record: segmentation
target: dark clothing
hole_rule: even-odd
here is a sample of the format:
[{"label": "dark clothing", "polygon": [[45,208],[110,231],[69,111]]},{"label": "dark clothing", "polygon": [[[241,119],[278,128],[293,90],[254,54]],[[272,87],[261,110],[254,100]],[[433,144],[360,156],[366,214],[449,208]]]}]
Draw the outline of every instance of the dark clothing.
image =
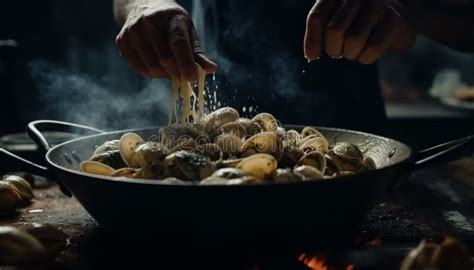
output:
[{"label": "dark clothing", "polygon": [[[361,130],[374,130],[379,128],[385,117],[385,113],[378,83],[377,65],[366,66],[354,62],[322,56],[320,60],[307,63],[303,53],[303,41],[306,17],[315,1],[278,0],[269,2],[265,1],[216,1],[217,17],[217,47],[208,49],[209,54],[214,57],[219,66],[218,78],[225,78],[220,81],[221,97],[227,105],[239,107],[257,105],[259,112],[270,112],[284,123],[322,125],[349,128]],[[246,96],[255,97],[255,101],[249,100]],[[237,88],[237,95],[233,92]]]}]

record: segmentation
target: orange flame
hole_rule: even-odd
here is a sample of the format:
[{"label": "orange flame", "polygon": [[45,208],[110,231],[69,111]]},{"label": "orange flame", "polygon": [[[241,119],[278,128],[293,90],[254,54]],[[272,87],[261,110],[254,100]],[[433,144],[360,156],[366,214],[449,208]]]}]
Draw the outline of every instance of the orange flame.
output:
[{"label": "orange flame", "polygon": [[349,265],[340,267],[332,267],[327,265],[326,263],[325,256],[318,255],[314,256],[309,256],[306,254],[302,254],[298,256],[298,260],[302,262],[308,267],[313,270],[354,270],[354,266],[353,265]]}]

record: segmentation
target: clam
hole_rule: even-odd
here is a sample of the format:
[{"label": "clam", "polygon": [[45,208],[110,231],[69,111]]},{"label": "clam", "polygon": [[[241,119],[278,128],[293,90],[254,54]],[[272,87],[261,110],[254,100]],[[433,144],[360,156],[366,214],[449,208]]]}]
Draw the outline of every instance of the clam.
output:
[{"label": "clam", "polygon": [[238,121],[238,123],[242,125],[246,130],[247,136],[252,136],[258,133],[262,132],[262,127],[259,123],[255,122],[250,119],[244,118],[239,118]]},{"label": "clam", "polygon": [[302,130],[301,135],[302,136],[300,137],[305,138],[309,136],[315,135],[319,137],[326,137],[323,134],[316,129],[312,127],[306,127]]},{"label": "clam", "polygon": [[314,151],[318,151],[322,153],[327,153],[329,149],[329,144],[326,138],[318,136],[319,135],[311,135],[309,136],[304,138],[300,143],[300,149],[306,152]]},{"label": "clam", "polygon": [[0,265],[14,265],[30,263],[39,260],[45,256],[46,251],[43,245],[34,237],[28,233],[24,231],[14,227],[8,226],[0,226]]},{"label": "clam", "polygon": [[205,133],[190,125],[180,124],[175,124],[163,128],[160,130],[161,134],[161,143],[167,147],[168,149],[172,149],[176,147],[180,142],[182,143],[186,142],[190,137],[196,141],[194,142],[203,142],[201,141],[209,142],[209,138]]},{"label": "clam", "polygon": [[297,164],[301,166],[301,165],[305,165],[313,167],[317,169],[321,172],[324,172],[326,167],[326,159],[323,154],[322,154],[318,151],[312,151],[303,156],[298,162]]},{"label": "clam", "polygon": [[211,176],[198,183],[201,185],[241,185],[258,183],[259,181],[254,177],[238,178],[234,179],[230,179],[212,176]]},{"label": "clam", "polygon": [[7,182],[11,184],[15,187],[16,187],[21,198],[21,202],[24,204],[29,203],[34,197],[33,191],[31,186],[26,180],[21,177],[14,175],[3,176],[3,181]]},{"label": "clam", "polygon": [[161,184],[174,185],[188,185],[187,182],[181,180],[173,177],[168,177],[160,181]]},{"label": "clam", "polygon": [[169,153],[168,149],[163,144],[158,142],[151,141],[142,144],[138,146],[135,150],[135,155],[140,167],[147,167],[155,165],[164,165],[164,160]]},{"label": "clam", "polygon": [[294,147],[295,147],[299,144],[301,140],[301,136],[300,135],[297,131],[293,130],[290,130],[286,132],[286,136],[284,140],[285,146]]},{"label": "clam", "polygon": [[101,163],[93,161],[85,161],[81,163],[80,168],[82,172],[98,175],[107,176],[111,176],[115,173],[115,169],[111,168],[111,167]]},{"label": "clam", "polygon": [[326,163],[326,169],[324,173],[325,175],[329,176],[333,176],[337,174],[342,171],[343,171],[341,167],[340,168],[339,163],[334,161],[333,158],[327,155],[325,155]]},{"label": "clam", "polygon": [[229,107],[223,107],[211,113],[206,117],[206,121],[204,125],[204,131],[208,133],[208,134],[212,134],[221,126],[230,122],[234,122],[238,121],[239,117],[239,113],[234,109]]},{"label": "clam", "polygon": [[115,177],[120,177],[131,178],[135,178],[138,171],[137,169],[131,168],[124,168],[117,170],[110,176]]},{"label": "clam", "polygon": [[20,205],[22,201],[22,198],[18,189],[11,183],[4,181],[0,181],[0,216],[6,215],[12,213],[16,208],[16,207]]},{"label": "clam", "polygon": [[236,168],[239,163],[243,160],[245,159],[243,158],[233,158],[229,159],[223,159],[216,162],[216,164],[217,168]]},{"label": "clam", "polygon": [[185,151],[178,151],[166,157],[165,162],[165,167],[168,172],[173,176],[186,181],[195,181],[203,179],[211,175],[216,169],[214,165],[209,158],[196,153]]},{"label": "clam", "polygon": [[363,162],[363,163],[368,170],[371,171],[376,170],[377,168],[375,161],[370,157],[364,157]]},{"label": "clam", "polygon": [[212,143],[208,143],[206,144],[198,145],[195,150],[198,153],[208,157],[212,160],[214,161],[218,160],[222,158],[223,152],[219,145]]},{"label": "clam", "polygon": [[187,136],[183,136],[179,138],[174,146],[170,151],[170,152],[183,151],[181,150],[189,151],[193,151],[196,147],[197,144],[193,138]]},{"label": "clam", "polygon": [[221,150],[222,149],[223,153],[229,155],[234,155],[239,152],[243,143],[240,137],[237,136],[233,134],[227,133],[226,134],[222,134],[216,137],[215,142],[216,146],[217,144]]},{"label": "clam", "polygon": [[311,166],[303,165],[301,166],[295,167],[293,170],[294,173],[301,177],[303,181],[316,180],[324,179],[324,176],[322,172]]},{"label": "clam", "polygon": [[57,228],[49,224],[31,223],[24,226],[20,228],[37,239],[44,247],[49,248],[58,248],[63,247],[67,244],[67,240],[68,236],[63,232]]},{"label": "clam", "polygon": [[247,132],[244,126],[237,122],[231,122],[223,125],[218,128],[214,133],[214,138],[222,134],[226,134],[227,133],[235,135],[243,139],[245,139],[247,135]]},{"label": "clam", "polygon": [[98,154],[94,154],[89,160],[99,162],[109,166],[115,169],[119,169],[127,166],[123,160],[120,150],[108,150],[110,151],[105,151]]},{"label": "clam", "polygon": [[298,148],[294,147],[285,147],[279,161],[279,167],[283,168],[292,167],[297,164],[297,163],[304,155],[303,151]]},{"label": "clam", "polygon": [[276,182],[298,182],[302,181],[303,178],[299,175],[295,173],[294,173],[292,169],[287,168],[285,169],[277,169],[275,175],[273,179]]},{"label": "clam", "polygon": [[108,141],[101,145],[96,148],[93,155],[99,155],[105,152],[117,150],[120,150],[120,140],[111,140],[113,141]]},{"label": "clam", "polygon": [[364,157],[362,153],[359,148],[355,145],[351,143],[345,142],[339,142],[334,145],[332,149],[330,154],[334,154],[342,158],[347,159],[359,161],[362,161]]},{"label": "clam", "polygon": [[212,176],[217,177],[228,179],[244,178],[245,177],[249,176],[248,173],[236,168],[221,168],[213,173]]},{"label": "clam", "polygon": [[338,173],[337,176],[340,177],[352,176],[356,175],[356,173],[352,171],[342,171]]},{"label": "clam", "polygon": [[266,154],[257,154],[248,157],[243,160],[238,164],[236,168],[241,170],[249,174],[253,175],[259,179],[263,180],[267,179],[271,179],[277,168],[277,160],[273,156]]},{"label": "clam", "polygon": [[144,141],[138,134],[132,133],[126,133],[121,137],[119,145],[120,145],[120,153],[124,162],[129,166],[127,167],[137,168],[140,166],[139,161],[136,156],[136,152],[135,151],[138,146],[144,143]]},{"label": "clam", "polygon": [[242,146],[240,150],[242,153],[242,157],[247,157],[259,153],[269,154],[273,156],[277,159],[279,159],[283,150],[282,143],[282,138],[274,132],[263,132],[253,136],[245,141]]},{"label": "clam", "polygon": [[251,120],[257,123],[262,127],[264,131],[275,131],[277,130],[279,126],[278,124],[278,120],[272,115],[268,113],[261,113],[257,115]]}]

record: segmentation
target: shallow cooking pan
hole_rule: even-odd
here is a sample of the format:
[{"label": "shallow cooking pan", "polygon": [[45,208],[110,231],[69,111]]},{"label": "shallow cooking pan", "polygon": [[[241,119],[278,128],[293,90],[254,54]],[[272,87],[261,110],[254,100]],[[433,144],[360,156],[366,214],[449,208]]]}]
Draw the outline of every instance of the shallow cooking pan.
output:
[{"label": "shallow cooking pan", "polygon": [[[200,186],[196,185],[180,186],[162,184],[158,181],[142,180],[117,180],[112,178],[84,173],[79,170],[80,162],[89,158],[96,147],[107,141],[120,138],[125,132],[134,132],[146,139],[159,134],[159,127],[124,131],[105,132],[89,127],[63,122],[45,120],[29,123],[28,130],[32,138],[47,151],[46,155],[47,167],[37,165],[13,155],[4,149],[0,149],[0,162],[10,171],[24,171],[47,177],[57,182],[66,195],[75,197],[96,221],[108,228],[116,228],[124,226],[145,225],[167,228],[181,228],[196,231],[260,231],[310,233],[316,237],[321,236],[329,231],[346,231],[360,223],[381,196],[390,188],[395,188],[408,177],[410,173],[437,161],[445,161],[473,151],[474,135],[440,145],[415,153],[405,144],[388,138],[360,132],[333,128],[315,127],[327,137],[330,142],[345,141],[356,144],[375,161],[379,169],[375,171],[353,176],[320,181],[313,181],[293,183],[273,183],[258,185],[226,186]],[[39,129],[61,131],[73,129],[95,134],[76,139],[51,147]],[[290,128],[301,129],[297,126],[287,126]]]}]

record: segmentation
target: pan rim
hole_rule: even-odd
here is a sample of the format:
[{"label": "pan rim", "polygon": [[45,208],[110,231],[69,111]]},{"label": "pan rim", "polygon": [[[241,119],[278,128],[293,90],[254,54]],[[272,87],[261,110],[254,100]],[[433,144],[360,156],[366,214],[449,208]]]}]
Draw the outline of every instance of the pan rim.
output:
[{"label": "pan rim", "polygon": [[[66,172],[77,176],[86,177],[91,180],[98,180],[115,182],[120,183],[148,185],[168,187],[197,188],[228,188],[226,189],[265,187],[282,187],[306,185],[312,185],[316,184],[320,185],[341,183],[350,181],[359,178],[367,178],[364,176],[382,173],[393,170],[407,163],[413,155],[413,151],[411,147],[404,143],[397,140],[378,135],[365,132],[338,128],[318,126],[309,126],[318,129],[336,132],[349,133],[376,138],[384,141],[396,143],[406,148],[408,152],[407,157],[394,164],[370,172],[366,172],[351,176],[346,176],[329,179],[331,181],[312,181],[290,182],[270,182],[262,184],[236,185],[197,185],[193,184],[187,185],[179,185],[162,183],[158,180],[119,178],[115,178],[108,176],[104,176],[87,173],[67,168],[60,165],[52,161],[51,156],[58,149],[72,143],[84,140],[85,141],[98,136],[107,136],[115,134],[121,134],[129,132],[135,132],[146,131],[154,129],[158,130],[163,127],[150,127],[134,129],[129,129],[106,132],[98,134],[90,135],[64,142],[53,147],[46,154],[46,162],[57,170]],[[303,128],[307,125],[289,125],[282,126],[292,128]]]}]

